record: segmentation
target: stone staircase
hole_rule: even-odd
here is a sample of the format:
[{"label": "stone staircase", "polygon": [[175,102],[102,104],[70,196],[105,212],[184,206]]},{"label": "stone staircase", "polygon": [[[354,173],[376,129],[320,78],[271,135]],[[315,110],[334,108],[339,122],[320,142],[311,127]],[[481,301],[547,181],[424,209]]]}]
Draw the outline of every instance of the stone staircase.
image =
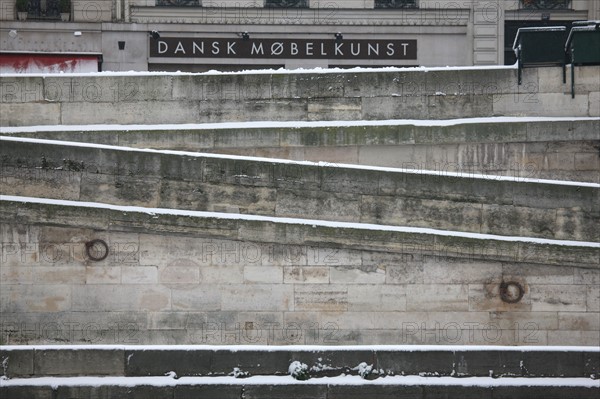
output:
[{"label": "stone staircase", "polygon": [[[560,71],[533,68],[524,71],[525,86],[517,86],[515,70],[502,68],[489,70],[378,72],[324,74],[188,75],[1,78],[3,121],[1,144],[2,178],[0,203],[2,254],[0,267],[2,398],[126,398],[434,398],[594,398],[598,397],[600,309],[600,120],[594,107],[600,88],[590,72],[581,68],[577,100],[572,104],[567,87],[553,81]],[[101,89],[93,102],[72,92],[67,99],[54,89],[67,85]],[[300,382],[287,374],[293,361],[307,364],[310,380]],[[261,88],[250,97],[226,94],[249,85]]]},{"label": "stone staircase", "polygon": [[[5,374],[9,377],[3,390],[8,397],[17,399],[108,398],[190,398],[201,399],[276,398],[287,396],[298,398],[360,398],[364,397],[389,398],[405,397],[410,398],[596,398],[600,387],[596,379],[600,370],[600,353],[596,350],[587,351],[583,348],[555,349],[528,348],[478,349],[416,346],[411,348],[377,347],[273,347],[266,350],[259,347],[230,348],[226,347],[95,347],[46,347],[37,348],[7,347],[0,352]],[[289,366],[294,360],[308,366],[308,380],[296,380],[287,374]]]}]

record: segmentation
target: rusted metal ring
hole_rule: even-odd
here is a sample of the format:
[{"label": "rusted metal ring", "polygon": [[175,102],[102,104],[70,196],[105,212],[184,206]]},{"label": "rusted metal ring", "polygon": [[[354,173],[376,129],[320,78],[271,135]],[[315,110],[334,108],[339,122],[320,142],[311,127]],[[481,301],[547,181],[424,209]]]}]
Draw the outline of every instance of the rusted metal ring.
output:
[{"label": "rusted metal ring", "polygon": [[[107,257],[109,252],[109,248],[106,242],[100,239],[95,239],[85,243],[86,253],[89,258],[94,261],[102,261]],[[99,244],[104,249],[93,251],[92,249]],[[100,253],[100,256],[97,256],[97,253]]]},{"label": "rusted metal ring", "polygon": [[500,296],[503,302],[512,304],[513,303],[517,303],[521,300],[524,295],[524,289],[520,283],[512,281],[508,282],[502,282],[500,285]]}]

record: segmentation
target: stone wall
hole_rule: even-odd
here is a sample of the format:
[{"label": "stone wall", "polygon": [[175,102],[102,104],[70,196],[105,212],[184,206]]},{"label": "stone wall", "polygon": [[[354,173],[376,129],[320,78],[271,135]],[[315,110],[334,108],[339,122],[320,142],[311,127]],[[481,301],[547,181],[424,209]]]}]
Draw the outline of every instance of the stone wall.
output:
[{"label": "stone wall", "polygon": [[469,173],[453,176],[446,173],[422,174],[297,163],[162,153],[89,147],[3,140],[0,152],[2,158],[3,194],[176,209],[183,209],[388,225],[423,227],[457,231],[584,241],[598,241],[600,219],[598,189],[594,186],[533,183],[519,177],[506,180],[475,178]]},{"label": "stone wall", "polygon": [[[542,245],[529,242],[486,240],[436,235],[206,217],[164,215],[64,205],[27,204],[4,200],[0,202],[2,244],[2,343],[25,343],[284,344],[419,344],[597,345],[599,301],[599,249],[585,246]],[[524,295],[517,303],[502,302],[499,292],[502,281],[521,284]],[[110,251],[104,260],[95,262],[86,253],[86,243],[93,239],[105,240]]]},{"label": "stone wall", "polygon": [[379,126],[327,126],[265,127],[239,126],[226,129],[201,128],[104,130],[63,131],[36,129],[30,132],[12,133],[13,136],[105,144],[130,147],[192,151],[297,160],[322,161],[339,164],[357,164],[434,171],[441,175],[450,173],[510,176],[525,178],[552,179],[600,183],[600,158],[597,151],[600,146],[600,120],[586,120],[518,121],[501,124],[492,120],[479,123],[459,123],[447,126],[422,126],[402,123]]},{"label": "stone wall", "polygon": [[[2,138],[0,305],[1,343],[247,344],[419,344],[597,345],[600,326],[599,184],[531,181],[520,177],[484,179],[467,174],[426,174],[288,161],[264,160],[64,143],[33,142],[23,138]],[[115,123],[124,124],[261,120],[394,119],[410,118],[431,119],[503,115],[598,116],[599,67],[577,68],[577,95],[573,100],[558,68],[526,69],[523,86],[517,86],[515,69],[363,72],[296,74],[273,73],[201,75],[169,74],[36,77],[0,77],[2,122],[6,125],[31,125]],[[597,119],[588,121],[459,125],[455,127],[371,132],[334,127],[334,132],[241,131],[237,137],[245,146],[288,138],[290,146],[327,149],[327,145],[375,145],[373,156],[387,144],[413,144],[414,160],[423,157],[415,145],[471,145],[479,139],[497,145],[523,141],[532,148],[557,141],[563,155],[573,148],[589,155],[597,142]],[[135,132],[109,134],[116,145],[152,137],[138,126]],[[231,146],[215,129],[206,136],[195,135],[198,144]],[[176,136],[177,127],[166,126],[161,135],[186,142],[186,136]],[[161,208],[149,211],[134,206]],[[562,164],[568,156],[553,161]],[[25,199],[6,195],[38,197]]]},{"label": "stone wall", "polygon": [[576,67],[576,97],[571,99],[569,84],[562,84],[562,68],[525,69],[523,85],[517,85],[517,71],[511,67],[485,70],[432,70],[426,73],[416,70],[365,73],[361,72],[302,74],[298,73],[193,75],[183,74],[137,74],[120,76],[36,77],[0,77],[0,108],[3,126],[112,123],[119,124],[151,124],[279,120],[444,119],[492,116],[600,116],[600,84],[597,78],[600,67]]}]

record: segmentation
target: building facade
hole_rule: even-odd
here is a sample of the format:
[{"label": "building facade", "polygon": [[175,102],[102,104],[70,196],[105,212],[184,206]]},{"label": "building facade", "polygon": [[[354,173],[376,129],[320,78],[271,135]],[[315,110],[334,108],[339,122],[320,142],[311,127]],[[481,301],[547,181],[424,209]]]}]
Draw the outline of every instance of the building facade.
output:
[{"label": "building facade", "polygon": [[[262,68],[309,68],[313,67],[491,65],[515,63],[511,45],[517,29],[524,26],[568,25],[577,20],[600,19],[600,3],[596,0],[70,0],[0,0],[2,71],[93,70],[205,71],[210,69],[231,70]],[[17,12],[17,3],[27,13]]]}]

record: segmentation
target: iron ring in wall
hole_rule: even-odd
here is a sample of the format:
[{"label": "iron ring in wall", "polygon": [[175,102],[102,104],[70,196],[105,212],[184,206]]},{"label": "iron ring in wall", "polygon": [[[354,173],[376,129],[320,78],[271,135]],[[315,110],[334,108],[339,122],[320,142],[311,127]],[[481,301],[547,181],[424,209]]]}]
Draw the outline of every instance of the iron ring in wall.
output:
[{"label": "iron ring in wall", "polygon": [[94,261],[102,261],[108,256],[109,250],[108,246],[106,242],[100,239],[95,239],[85,243],[86,253],[89,258]]},{"label": "iron ring in wall", "polygon": [[520,283],[512,281],[510,282],[502,282],[500,285],[500,296],[503,302],[512,304],[513,303],[517,303],[521,300],[524,295],[524,289]]}]

